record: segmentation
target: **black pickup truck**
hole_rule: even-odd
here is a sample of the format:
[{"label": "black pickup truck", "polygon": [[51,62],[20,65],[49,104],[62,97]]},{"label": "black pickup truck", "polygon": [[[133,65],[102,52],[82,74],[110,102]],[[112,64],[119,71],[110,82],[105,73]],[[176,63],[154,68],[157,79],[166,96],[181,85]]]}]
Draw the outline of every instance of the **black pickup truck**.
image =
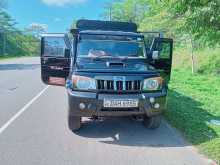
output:
[{"label": "black pickup truck", "polygon": [[69,128],[73,131],[78,130],[81,126],[81,117],[87,117],[95,118],[109,116],[128,116],[141,117],[145,126],[150,129],[154,129],[160,126],[162,113],[166,108],[166,98],[171,69],[172,62],[173,40],[168,38],[163,38],[162,33],[156,32],[138,32],[136,24],[133,23],[123,22],[86,20],[79,20],[76,25],[76,29],[71,29],[69,33],[64,34],[60,33],[54,34],[43,34],[41,40],[41,74],[43,82],[50,85],[65,86],[67,90],[69,107],[68,112],[68,122]]}]

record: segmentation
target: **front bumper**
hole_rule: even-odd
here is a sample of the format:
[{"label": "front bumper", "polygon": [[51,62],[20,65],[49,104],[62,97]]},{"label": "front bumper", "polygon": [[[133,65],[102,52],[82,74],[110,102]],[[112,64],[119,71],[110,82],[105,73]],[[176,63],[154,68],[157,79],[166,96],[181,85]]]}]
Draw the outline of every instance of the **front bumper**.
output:
[{"label": "front bumper", "polygon": [[[67,89],[68,94],[69,114],[71,116],[80,116],[84,117],[101,116],[122,116],[137,115],[141,115],[145,114],[150,117],[151,116],[157,115],[162,113],[166,108],[166,97],[167,93],[165,89],[161,92],[153,93],[131,94],[105,94],[89,92],[72,91],[71,89]],[[139,104],[137,108],[115,108],[113,109],[109,108],[107,109],[103,107],[103,105],[104,99],[108,99],[106,98],[115,99],[137,99],[139,100]],[[85,107],[84,109],[80,109],[79,103],[84,103]],[[154,97],[155,98],[155,102],[154,103],[150,103],[150,97]],[[155,103],[159,103],[160,107],[158,108],[154,108]]]}]

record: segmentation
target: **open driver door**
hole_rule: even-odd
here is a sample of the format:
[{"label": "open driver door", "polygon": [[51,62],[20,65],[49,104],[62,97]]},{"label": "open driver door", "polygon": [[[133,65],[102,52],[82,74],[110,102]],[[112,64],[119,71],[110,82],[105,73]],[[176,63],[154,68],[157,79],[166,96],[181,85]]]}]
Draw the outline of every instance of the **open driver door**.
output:
[{"label": "open driver door", "polygon": [[154,39],[151,46],[150,51],[150,55],[148,56],[148,60],[149,60],[151,65],[155,67],[155,69],[159,70],[160,73],[163,78],[168,82],[170,78],[171,69],[172,65],[173,44],[173,40],[169,38],[164,38],[156,37],[158,38],[154,38]]},{"label": "open driver door", "polygon": [[70,71],[71,57],[71,43],[68,38],[65,34],[43,34],[41,38],[41,75],[42,81],[46,84],[51,85],[64,86]]}]

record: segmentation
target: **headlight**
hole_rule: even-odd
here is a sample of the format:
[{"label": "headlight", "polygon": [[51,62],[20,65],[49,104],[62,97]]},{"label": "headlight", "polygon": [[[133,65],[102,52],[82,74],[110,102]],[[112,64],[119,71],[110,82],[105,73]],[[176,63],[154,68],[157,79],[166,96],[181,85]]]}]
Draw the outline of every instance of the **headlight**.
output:
[{"label": "headlight", "polygon": [[83,90],[95,90],[96,88],[96,83],[95,79],[87,77],[81,76],[74,76],[76,75],[72,76],[72,78],[73,88]]},{"label": "headlight", "polygon": [[162,89],[163,79],[160,77],[155,77],[153,78],[149,78],[144,80],[143,86],[143,90],[146,91],[151,91],[160,90]]}]

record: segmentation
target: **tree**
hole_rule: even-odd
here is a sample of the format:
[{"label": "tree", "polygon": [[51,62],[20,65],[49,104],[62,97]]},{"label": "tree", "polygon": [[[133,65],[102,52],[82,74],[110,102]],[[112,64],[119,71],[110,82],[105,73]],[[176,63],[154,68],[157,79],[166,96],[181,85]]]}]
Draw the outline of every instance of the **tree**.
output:
[{"label": "tree", "polygon": [[7,1],[5,0],[1,0],[0,3],[0,9],[2,9],[6,7],[7,5]]},{"label": "tree", "polygon": [[18,55],[16,56],[23,55],[30,55],[34,53],[32,52],[37,52],[37,50],[39,43],[36,39],[36,38],[31,35],[26,34],[22,31],[16,28],[15,26],[17,23],[7,12],[5,9],[7,5],[7,0],[0,0],[0,55]]},{"label": "tree", "polygon": [[0,9],[0,42],[3,44],[0,44],[0,51],[1,49],[0,54],[1,52],[4,56],[6,49],[6,44],[7,36],[9,32],[14,32],[15,30],[14,26],[16,23],[4,10]]},{"label": "tree", "polygon": [[192,34],[196,40],[200,40],[200,42],[206,44],[213,45],[213,46],[220,43],[220,1],[218,0],[184,0],[178,1],[180,0],[167,0],[169,3],[169,8],[171,13],[174,18],[178,18],[186,20],[185,21],[183,25],[184,29],[191,33],[193,33]]},{"label": "tree", "polygon": [[[105,13],[104,14],[104,18],[108,20],[110,14],[112,18],[112,20],[119,21],[124,21],[133,22],[137,24],[139,28],[139,30],[146,31],[166,31],[168,35],[169,34],[174,32],[176,30],[172,30],[176,27],[176,22],[173,22],[170,18],[170,14],[169,14],[167,5],[165,2],[152,0],[123,0],[125,1],[114,2],[110,4],[107,4]],[[111,8],[111,12],[109,12],[109,8]]]},{"label": "tree", "polygon": [[145,11],[147,8],[146,3],[143,2],[146,0],[135,0],[137,1],[131,0],[125,0],[123,1],[113,1],[113,3],[108,3],[105,5],[105,9],[104,18],[108,20],[111,18],[111,20],[116,21],[121,21],[134,22],[138,24],[138,26],[141,20],[144,16]]},{"label": "tree", "polygon": [[40,38],[40,35],[43,33],[47,32],[47,30],[48,26],[45,24],[33,23],[31,24],[30,24],[28,28],[27,27],[26,31],[29,32],[35,36],[35,37]]}]

